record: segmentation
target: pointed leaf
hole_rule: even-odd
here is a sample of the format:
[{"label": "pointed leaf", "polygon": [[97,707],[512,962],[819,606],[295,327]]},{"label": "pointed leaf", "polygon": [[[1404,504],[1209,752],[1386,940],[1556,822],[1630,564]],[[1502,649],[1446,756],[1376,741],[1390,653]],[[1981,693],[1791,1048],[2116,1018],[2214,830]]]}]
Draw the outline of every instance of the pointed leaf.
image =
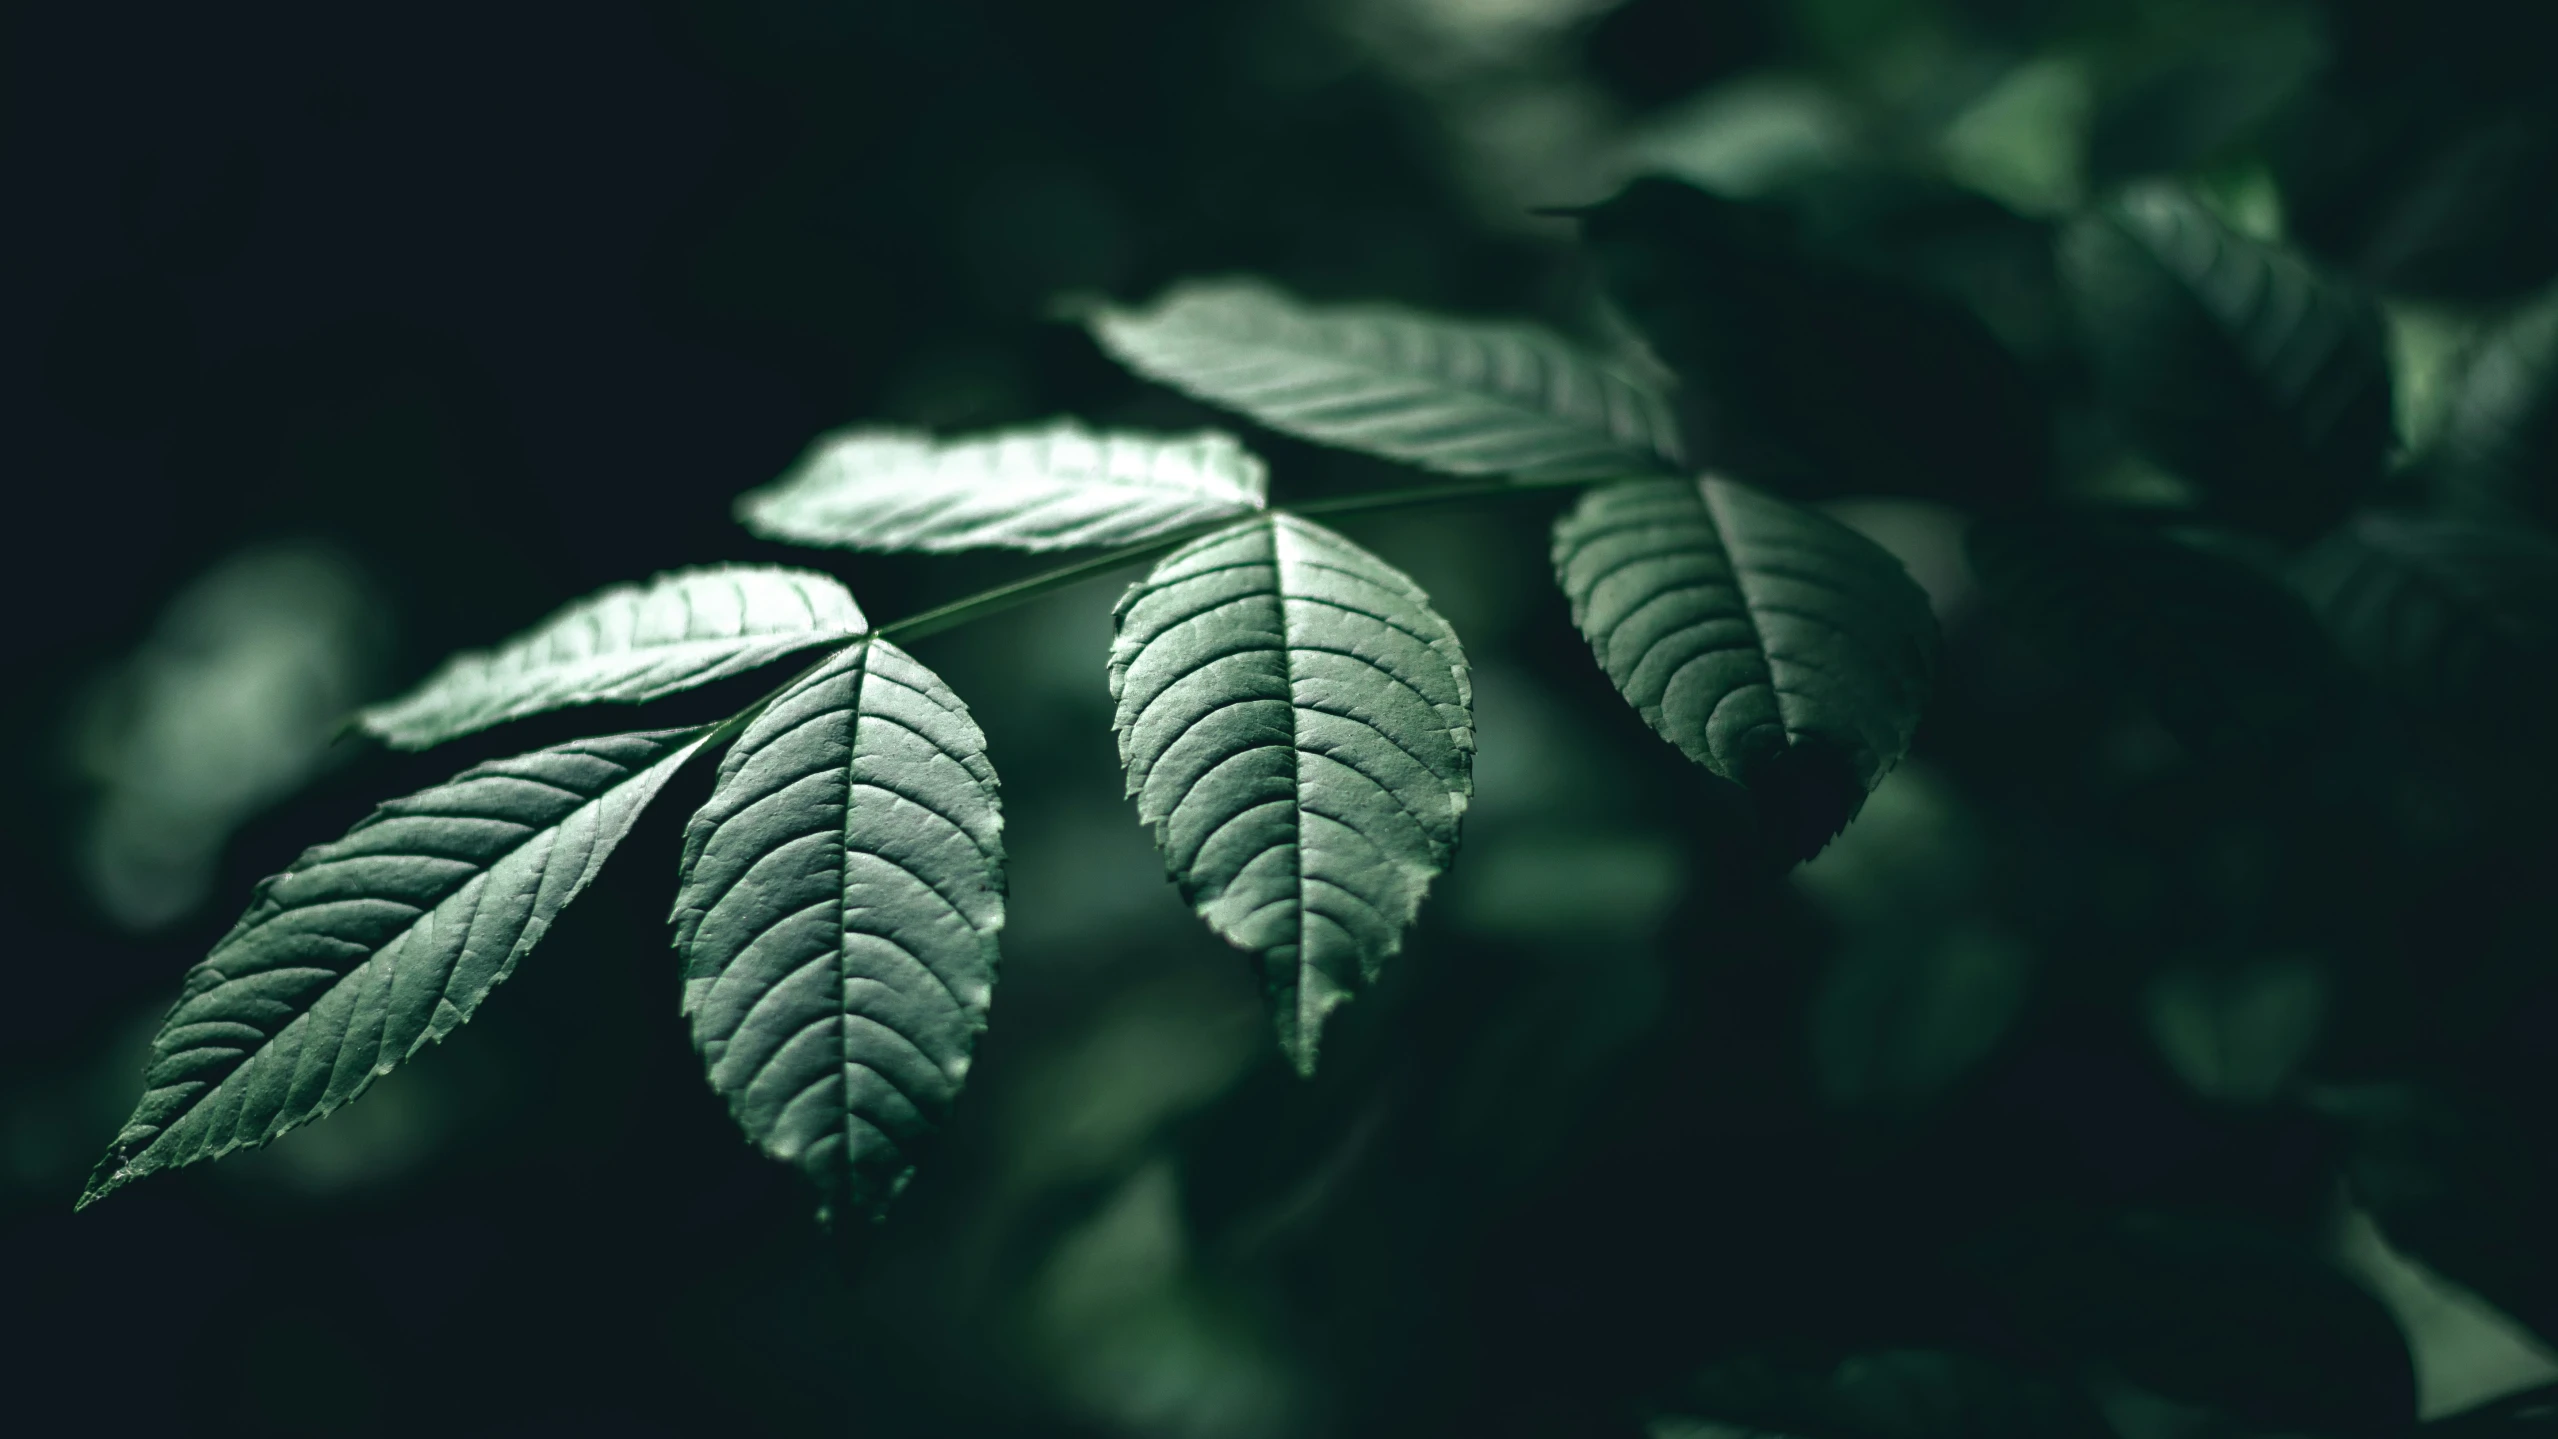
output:
[{"label": "pointed leaf", "polygon": [[2384,324],[2374,300],[2284,249],[2240,234],[2197,201],[2170,186],[2142,185],[2074,225],[2062,241],[2063,274],[2101,396],[2133,442],[2204,489],[2211,504],[2231,518],[2291,535],[2314,534],[2374,489],[2396,438]]},{"label": "pointed leaf", "polygon": [[1593,491],[1555,527],[1554,561],[1574,617],[1610,679],[1655,730],[1712,773],[1757,792],[1779,842],[1807,854],[1834,835],[1911,744],[1931,682],[1938,636],[1926,597],[1891,554],[1836,521],[1739,484],[1706,478],[1631,482]]},{"label": "pointed leaf", "polygon": [[1000,806],[982,735],[963,703],[937,676],[890,643],[873,639],[854,645],[797,684],[752,722],[723,761],[713,794],[689,825],[673,922],[694,1041],[707,1062],[710,1080],[759,1149],[801,1170],[821,1190],[821,1219],[878,1219],[911,1177],[918,1152],[949,1115],[986,1022],[1004,913]]},{"label": "pointed leaf", "polygon": [[798,543],[875,550],[953,551],[989,547],[1038,551],[1134,543],[1207,522],[1248,514],[1265,506],[1265,466],[1231,436],[1212,430],[1177,436],[1088,429],[1069,419],[946,442],[915,431],[860,426],[823,437],[787,475],[739,500],[740,521],[761,537]]},{"label": "pointed leaf", "polygon": [[1675,470],[1680,449],[1673,416],[1654,388],[1539,326],[1442,318],[1383,304],[1309,305],[1257,280],[1184,282],[1143,310],[1102,309],[1087,322],[1102,347],[1139,373],[1290,435],[1455,474],[1557,479]]},{"label": "pointed leaf", "polygon": [[2553,665],[2558,665],[2558,543],[2518,526],[2370,513],[2331,535],[2298,561],[2295,578],[2321,613],[2341,650],[2411,708],[2453,724],[2473,737],[2525,738],[2538,735],[2553,711]]},{"label": "pointed leaf", "polygon": [[617,585],[574,603],[500,648],[458,654],[407,696],[366,710],[359,719],[365,729],[400,749],[423,749],[481,729],[547,711],[600,702],[641,703],[743,673],[791,653],[861,632],[866,622],[844,586],[823,574],[775,567],[728,566],[666,572],[645,586]]},{"label": "pointed leaf", "polygon": [[143,1099],[89,1182],[82,1205],[152,1172],[262,1144],[353,1099],[381,1075],[462,1024],[593,878],[644,807],[710,732],[691,730],[627,734],[579,741],[473,767],[445,784],[384,805],[337,841],[309,849],[284,873],[262,882],[248,912],[188,977],[181,996],[155,1041]]},{"label": "pointed leaf", "polygon": [[1174,552],[1121,600],[1108,669],[1127,784],[1183,895],[1217,934],[1253,955],[1272,1005],[1280,1043],[1301,1072],[1312,1073],[1325,1017],[1394,955],[1432,880],[1450,861],[1471,789],[1471,689],[1459,641],[1409,578],[1335,533],[1299,518],[1276,515],[1239,524]]},{"label": "pointed leaf", "polygon": [[2427,461],[2444,489],[2459,500],[2534,517],[2546,524],[2558,520],[2558,289],[2508,315],[2466,360],[2453,380],[2446,418]]}]

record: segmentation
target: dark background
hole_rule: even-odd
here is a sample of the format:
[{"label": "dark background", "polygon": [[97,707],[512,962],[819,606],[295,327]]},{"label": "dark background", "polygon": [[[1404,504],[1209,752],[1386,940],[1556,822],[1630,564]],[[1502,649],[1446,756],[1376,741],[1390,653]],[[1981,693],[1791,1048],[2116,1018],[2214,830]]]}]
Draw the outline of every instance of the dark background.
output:
[{"label": "dark background", "polygon": [[[1721,798],[1607,691],[1544,578],[1547,501],[1369,519],[1348,528],[1423,582],[1466,639],[1480,692],[1481,797],[1399,982],[1357,1008],[1323,1080],[1300,1087],[1278,1068],[1242,966],[1184,914],[1117,789],[1101,663],[1114,576],[923,650],[979,712],[1004,775],[1016,876],[1004,989],[958,1124],[887,1226],[848,1258],[818,1233],[796,1181],[740,1144],[684,1040],[661,919],[691,776],[475,1024],[343,1114],[257,1154],[150,1182],[74,1219],[70,1201],[131,1100],[150,1027],[255,881],[388,796],[597,724],[575,715],[404,758],[329,739],[326,721],[603,584],[719,559],[815,564],[845,577],[874,618],[908,614],[1028,567],[793,552],[747,538],[728,509],[830,427],[871,419],[954,430],[1051,416],[1175,428],[1211,417],[1121,373],[1045,307],[1075,290],[1142,299],[1176,277],[1253,270],[1307,294],[1598,325],[1570,223],[1528,209],[1603,198],[1648,154],[1713,149],[1675,107],[1733,77],[1781,74],[1831,93],[1854,122],[1934,134],[1981,112],[1945,164],[2026,209],[2150,167],[2195,171],[2234,196],[2277,184],[2295,229],[2337,263],[2404,282],[2414,345],[2549,277],[2553,135],[2535,39],[2451,4],[2400,34],[2390,6],[1589,0],[762,0],[486,6],[25,6],[4,19],[7,189],[8,683],[0,1005],[0,1369],[19,1433],[1228,1434],[1638,1432],[1618,1403],[1733,1334],[2009,1342],[1945,1316],[1923,1231],[1990,1191],[2050,1200],[2215,1194],[2252,1213],[2304,1214],[2325,1201],[2325,1138],[2297,1118],[2200,1110],[2132,1027],[2073,1020],[2000,1053],[1973,1109],[1914,1156],[1845,1121],[1846,1142],[1797,1143],[1788,1123],[1894,1081],[1800,1076],[1788,980],[1749,956],[1923,934],[1981,960],[1980,1023],[1932,1041],[1974,1066],[2020,1009],[2028,955],[2183,902],[2173,802],[2100,839],[2070,834],[2033,796],[1965,786],[2001,757],[1952,728],[1800,884],[1769,890],[1733,852]],[[1942,513],[1869,513],[1951,614],[1962,591]],[[1388,469],[1256,433],[1285,495],[1380,484]],[[2096,106],[2091,172],[2038,170],[2037,127]],[[2080,90],[2010,86],[2015,117],[1972,107],[2048,54],[2077,57]],[[1700,999],[1688,974],[1711,959],[1765,1010]],[[669,705],[667,722],[726,712],[753,683]],[[1770,105],[1778,119],[1820,139],[1821,106]]]}]

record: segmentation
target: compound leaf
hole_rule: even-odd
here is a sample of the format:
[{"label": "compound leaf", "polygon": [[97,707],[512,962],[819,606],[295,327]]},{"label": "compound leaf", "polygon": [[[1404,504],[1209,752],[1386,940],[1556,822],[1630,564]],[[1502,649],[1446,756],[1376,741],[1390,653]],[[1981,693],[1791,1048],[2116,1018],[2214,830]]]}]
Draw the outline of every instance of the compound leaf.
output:
[{"label": "compound leaf", "polygon": [[1565,479],[1675,470],[1680,453],[1675,417],[1653,387],[1535,325],[1447,319],[1382,304],[1311,306],[1257,280],[1187,281],[1142,310],[1101,309],[1087,323],[1103,348],[1140,374],[1242,414],[1282,433],[1453,474]]},{"label": "compound leaf", "polygon": [[308,849],[288,870],[261,883],[247,913],[187,978],[179,1000],[155,1040],[143,1098],[87,1185],[83,1205],[150,1173],[262,1144],[357,1097],[378,1077],[462,1024],[593,878],[645,806],[709,733],[698,729],[591,738],[477,766],[444,784],[384,805],[335,842]]},{"label": "compound leaf", "polygon": [[1576,622],[1610,679],[1655,730],[1708,770],[1758,794],[1765,823],[1780,843],[1807,855],[1833,836],[1910,746],[1930,687],[1938,640],[1927,598],[1891,554],[1830,518],[1731,481],[1711,478],[1636,481],[1592,491],[1556,525],[1553,561]]},{"label": "compound leaf", "polygon": [[1324,1020],[1395,953],[1433,878],[1449,863],[1471,790],[1472,725],[1469,674],[1455,634],[1409,578],[1335,533],[1299,518],[1276,515],[1235,525],[1174,552],[1121,600],[1108,670],[1127,785],[1181,892],[1215,933],[1252,954],[1271,1002],[1280,1044],[1301,1073],[1312,1073]]},{"label": "compound leaf", "polygon": [[775,540],[870,550],[952,551],[989,547],[1036,551],[1136,543],[1198,524],[1249,514],[1266,504],[1266,467],[1233,437],[1214,430],[1178,436],[1088,429],[1070,419],[947,442],[910,430],[860,427],[824,436],[782,479],[739,500],[738,517],[753,533]]},{"label": "compound leaf", "polygon": [[850,647],[792,687],[752,721],[724,759],[711,797],[689,824],[673,921],[693,1039],[734,1116],[763,1152],[796,1167],[820,1188],[822,1219],[878,1219],[911,1176],[918,1151],[949,1115],[988,1012],[1005,909],[1000,806],[982,735],[961,700],[933,673],[890,643],[872,638]]},{"label": "compound leaf", "polygon": [[728,566],[670,571],[645,585],[617,585],[574,603],[497,649],[459,653],[410,694],[362,712],[361,727],[400,749],[423,749],[497,724],[557,709],[601,702],[642,703],[746,672],[790,653],[859,633],[866,624],[849,591],[826,575],[778,567]]},{"label": "compound leaf", "polygon": [[2215,507],[2230,518],[2292,535],[2310,535],[2333,521],[2377,486],[2395,440],[2391,381],[2383,321],[2374,300],[2279,247],[2240,234],[2191,197],[2164,184],[2143,184],[2075,224],[2062,240],[2062,273],[2101,396],[2131,440],[2202,488]]}]

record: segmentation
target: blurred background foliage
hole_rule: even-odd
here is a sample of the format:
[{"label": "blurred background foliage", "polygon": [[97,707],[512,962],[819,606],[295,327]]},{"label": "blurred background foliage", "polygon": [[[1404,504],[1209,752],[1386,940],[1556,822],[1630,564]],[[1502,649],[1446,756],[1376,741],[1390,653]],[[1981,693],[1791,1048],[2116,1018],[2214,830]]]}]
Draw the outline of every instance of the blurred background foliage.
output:
[{"label": "blurred background foliage", "polygon": [[[2171,505],[2188,490],[2096,420],[2053,270],[2052,221],[2129,180],[2178,176],[2241,232],[2285,241],[2385,295],[2403,443],[2459,430],[2455,379],[2497,356],[2477,340],[2558,278],[2558,101],[2548,7],[2490,0],[701,0],[509,6],[24,7],[5,20],[11,209],[12,665],[0,895],[13,1038],[0,1051],[0,1282],[15,1320],[8,1402],[39,1432],[1018,1435],[1715,1434],[1819,1395],[1821,1435],[2371,1433],[2479,1407],[2470,1429],[2524,1423],[2490,1401],[2558,1379],[2548,778],[2515,738],[2422,728],[2303,738],[2324,679],[2244,651],[2185,691],[2118,684],[1985,595],[1950,499],[1997,503],[2033,481],[1974,434],[1861,429],[1968,377],[1912,374],[1895,324],[1976,328],[1984,395],[2023,376],[2070,493]],[[1949,628],[1948,675],[1917,751],[1827,852],[1783,878],[1736,836],[1731,802],[1608,691],[1544,575],[1549,499],[1346,523],[1430,590],[1474,661],[1482,758],[1464,848],[1391,982],[1347,1012],[1323,1075],[1299,1083],[1274,1056],[1245,969],[1184,912],[1120,794],[1101,668],[1117,578],[931,641],[927,657],[977,709],[1005,778],[1015,891],[1003,989],[956,1125],[887,1226],[839,1254],[789,1176],[739,1145],[681,1033],[663,923],[686,780],[481,1019],[329,1122],[71,1218],[76,1183],[130,1101],[149,1028],[255,881],[388,796],[593,724],[570,715],[417,758],[336,739],[337,716],[604,583],[711,559],[813,562],[737,530],[727,508],[823,430],[861,418],[954,429],[1072,414],[1141,427],[1216,421],[1119,373],[1046,307],[1069,291],[1142,298],[1177,276],[1256,271],[1316,299],[1380,298],[1626,336],[1566,218],[1648,172],[1789,214],[1804,265],[1722,295],[1802,322],[1800,346],[1738,357],[1830,395],[1831,458],[1866,477],[1832,507],[1905,558]],[[1010,561],[817,556],[884,617],[1012,575]],[[1385,466],[1256,433],[1287,497],[1385,484]],[[2480,488],[2527,513],[2558,488],[2476,457],[2390,483]],[[2237,644],[2219,607],[2144,616],[2134,653]],[[2031,574],[2098,537],[2025,533],[2005,553]],[[707,717],[761,684],[668,704]]]}]

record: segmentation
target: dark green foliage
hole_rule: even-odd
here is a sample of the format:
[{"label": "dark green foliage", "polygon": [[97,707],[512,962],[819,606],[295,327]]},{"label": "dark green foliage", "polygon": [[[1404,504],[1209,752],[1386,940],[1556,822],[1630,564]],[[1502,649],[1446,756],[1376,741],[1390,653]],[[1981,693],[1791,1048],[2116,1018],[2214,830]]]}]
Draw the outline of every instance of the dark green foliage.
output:
[{"label": "dark green foliage", "polygon": [[2114,1367],[2132,1381],[2173,1399],[2209,1406],[2271,1432],[2378,1434],[2400,1431],[2415,1419],[2415,1382],[2408,1351],[2390,1314],[2376,1299],[2295,1237],[2228,1219],[2182,1214],[2131,1213],[2093,1223],[2021,1229],[1988,1245],[1979,1261],[1991,1285],[2005,1296],[2021,1329],[2066,1356]]},{"label": "dark green foliage", "polygon": [[2062,269],[2097,385],[2108,411],[2133,441],[2202,490],[2209,512],[2294,538],[2317,532],[2375,489],[2394,444],[2390,375],[2380,314],[2370,299],[2279,248],[2239,233],[2196,200],[2169,187],[2145,184],[2074,224],[2062,244]]},{"label": "dark green foliage", "polygon": [[2186,538],[2132,521],[2081,516],[1981,520],[1968,533],[1969,556],[2000,619],[2028,635],[2058,664],[2079,666],[2099,685],[2124,688],[2150,707],[2170,732],[2197,754],[2238,756],[2255,765],[2282,764],[2314,757],[2322,731],[2336,720],[2343,697],[2341,668],[2314,613],[2275,570],[2206,535]]},{"label": "dark green foliage", "polygon": [[1680,373],[1692,453],[1705,464],[1791,495],[1894,494],[1993,504],[2013,501],[2040,488],[2050,463],[2045,402],[2021,364],[1967,308],[1942,294],[1824,255],[1807,244],[1795,212],[1772,201],[1735,200],[1667,179],[1644,179],[1581,216],[1584,235],[1612,297],[1661,358]]},{"label": "dark green foliage", "polygon": [[2485,739],[2512,742],[2539,736],[2550,721],[2558,655],[2558,543],[2512,524],[2374,513],[2335,533],[2299,561],[2297,580],[2324,617],[2341,650],[2405,707],[2437,723]]},{"label": "dark green foliage", "polygon": [[2511,310],[2467,356],[2452,379],[2445,418],[2424,459],[2436,486],[2449,502],[2468,508],[2528,517],[2546,526],[2558,515],[2558,290]]},{"label": "dark green foliage", "polygon": [[[493,759],[387,806],[262,884],[157,1030],[139,1102],[78,1200],[272,1141],[371,1092],[347,1117],[216,1172],[275,1194],[477,1051],[514,1057],[472,1117],[518,1159],[457,1181],[454,1228],[386,1226],[402,1304],[449,1268],[473,1363],[554,1364],[470,1237],[540,1212],[595,1251],[563,1295],[675,1291],[674,1386],[701,1351],[864,1432],[1855,1439],[2277,1439],[2538,1432],[2558,1362],[2553,1080],[2558,774],[2558,323],[2545,45],[2479,0],[2413,20],[2379,0],[2170,0],[1155,6],[1165,65],[1114,14],[999,1],[717,18],[827,152],[771,146],[809,213],[740,224],[713,324],[813,345],[783,429],[690,510],[603,479],[557,515],[649,563],[730,513],[751,540],[829,549],[881,620],[829,573],[740,562],[605,589],[517,495],[480,496],[458,526],[393,471],[373,524],[416,534],[434,651],[515,631],[357,714],[349,767],[271,828],[335,829],[408,753],[506,726]],[[109,686],[81,762],[146,795],[317,647],[155,643]],[[363,1429],[323,1386],[409,1338],[391,1303],[352,1343],[325,1317],[215,1346],[312,1391],[310,1432]],[[935,157],[934,204],[893,220],[867,197],[917,188],[879,138],[958,133],[999,100],[1016,124]],[[145,1235],[227,1284],[222,1235],[145,1227],[190,1191],[165,1180],[79,1224]],[[880,90],[876,48],[966,56],[918,107]],[[362,1268],[297,1239],[258,1252],[358,1306]],[[676,728],[565,741],[604,704],[665,704]],[[0,1093],[0,1185],[54,1139]],[[419,447],[394,426],[344,440],[369,476]],[[562,917],[620,843],[659,854]],[[542,583],[482,583],[472,565],[505,542]],[[851,1272],[818,1269],[808,1190]],[[1421,154],[1463,182],[1402,194]],[[967,1411],[899,1428],[914,1394]],[[28,931],[35,972],[81,952]],[[403,1063],[477,1019],[439,1066]]]}]

